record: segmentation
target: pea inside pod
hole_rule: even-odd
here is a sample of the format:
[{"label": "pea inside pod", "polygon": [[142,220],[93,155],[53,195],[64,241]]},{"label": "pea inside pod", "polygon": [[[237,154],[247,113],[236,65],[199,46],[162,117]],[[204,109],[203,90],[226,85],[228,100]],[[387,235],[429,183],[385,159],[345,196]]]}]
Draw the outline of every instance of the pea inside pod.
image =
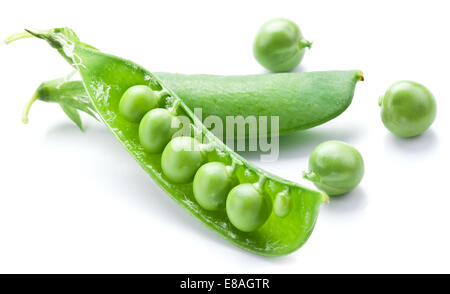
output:
[{"label": "pea inside pod", "polygon": [[169,179],[171,181],[175,183],[186,183],[191,181],[198,169],[203,163],[205,159],[204,153],[201,149],[202,147],[196,139],[189,137],[181,136],[183,137],[176,137],[169,142],[162,153],[161,162],[162,171]]},{"label": "pea inside pod", "polygon": [[155,93],[149,86],[143,85],[136,85],[127,89],[121,98],[119,105],[119,110],[120,114],[124,116],[128,120],[134,122],[139,122],[146,113],[157,106],[159,98]]},{"label": "pea inside pod", "polygon": [[229,171],[226,165],[220,162],[210,162],[203,165],[196,173],[193,182],[193,192],[196,200],[203,209],[215,211],[221,208],[225,205],[226,198],[232,186],[232,179]]},{"label": "pea inside pod", "polygon": [[274,202],[274,207],[273,209],[275,214],[280,217],[285,217],[288,215],[292,208],[292,197],[288,194],[289,193],[285,191],[276,195]]},{"label": "pea inside pod", "polygon": [[253,185],[248,183],[241,184],[233,188],[228,195],[226,203],[226,212],[232,224],[240,230],[244,232],[250,232],[256,230],[265,223],[270,213],[269,206],[262,192]]},{"label": "pea inside pod", "polygon": [[179,129],[181,125],[180,120],[166,109],[162,108],[156,108],[146,113],[142,119],[139,126],[139,139],[145,151],[151,153],[159,153],[163,151],[165,147],[172,137]]}]

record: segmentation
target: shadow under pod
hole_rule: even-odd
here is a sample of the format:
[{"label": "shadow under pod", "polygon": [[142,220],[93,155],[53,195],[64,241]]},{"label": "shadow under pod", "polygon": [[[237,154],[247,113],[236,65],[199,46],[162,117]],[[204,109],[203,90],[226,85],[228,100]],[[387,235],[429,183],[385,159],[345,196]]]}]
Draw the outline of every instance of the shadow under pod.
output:
[{"label": "shadow under pod", "polygon": [[[320,143],[331,140],[337,140],[347,142],[351,144],[353,141],[363,134],[364,131],[354,126],[332,125],[324,127],[318,127],[289,134],[278,137],[279,159],[286,159],[308,157],[314,148]],[[242,151],[237,153],[250,160],[255,160],[259,159],[261,154],[266,154],[269,152],[264,152],[257,150],[259,151]]]},{"label": "shadow under pod", "polygon": [[[302,73],[307,72],[307,69],[305,65],[301,64],[300,64],[292,70],[288,72],[295,73]],[[274,74],[275,72],[269,70],[262,67],[261,72],[261,74]]]}]

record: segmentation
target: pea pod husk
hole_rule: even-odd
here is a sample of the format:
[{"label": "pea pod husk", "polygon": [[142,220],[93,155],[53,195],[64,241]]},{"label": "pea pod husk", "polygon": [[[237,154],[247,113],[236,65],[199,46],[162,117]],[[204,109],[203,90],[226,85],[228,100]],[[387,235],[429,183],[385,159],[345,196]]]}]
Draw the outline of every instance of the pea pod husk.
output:
[{"label": "pea pod husk", "polygon": [[[101,52],[92,47],[81,42],[69,28],[60,28],[41,32],[28,31],[34,36],[45,40],[61,54],[81,75],[83,84],[90,100],[89,106],[117,138],[129,153],[155,182],[174,200],[207,226],[232,243],[242,248],[261,255],[279,256],[295,251],[306,242],[313,230],[321,204],[328,199],[326,194],[303,187],[295,183],[279,178],[252,165],[225,145],[209,131],[194,115],[181,99],[156,76],[133,62]],[[288,193],[292,198],[290,214],[282,218],[272,212],[265,224],[255,231],[247,233],[241,231],[232,226],[224,211],[206,211],[199,206],[193,197],[192,184],[173,184],[163,174],[161,168],[161,154],[150,154],[145,152],[139,142],[138,133],[138,124],[127,121],[117,113],[117,107],[120,97],[128,87],[140,84],[165,90],[169,98],[164,101],[172,106],[177,105],[180,111],[191,119],[193,127],[200,131],[204,137],[214,144],[215,148],[208,156],[209,161],[227,161],[232,162],[237,180],[241,183],[258,183],[263,192],[273,201],[278,193]]]},{"label": "pea pod husk", "polygon": [[[358,70],[348,71],[331,71],[296,73],[284,73],[237,76],[190,75],[167,73],[155,73],[159,78],[170,88],[192,109],[201,107],[203,116],[217,115],[225,126],[226,116],[273,116],[279,117],[279,135],[287,134],[295,131],[308,129],[327,122],[336,117],[346,110],[351,103],[354,95],[355,87],[357,82],[363,80],[362,72]],[[272,128],[268,128],[269,137],[272,133]],[[250,134],[246,132],[246,138]]]}]

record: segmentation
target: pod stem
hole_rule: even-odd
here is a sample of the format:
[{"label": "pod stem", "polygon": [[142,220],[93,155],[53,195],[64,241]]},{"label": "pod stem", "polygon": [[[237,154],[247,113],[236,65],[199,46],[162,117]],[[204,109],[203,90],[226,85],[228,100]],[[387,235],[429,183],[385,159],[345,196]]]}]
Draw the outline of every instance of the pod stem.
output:
[{"label": "pod stem", "polygon": [[312,45],[312,42],[309,41],[305,39],[301,39],[299,42],[299,48],[301,49],[305,48],[309,48],[310,49]]},{"label": "pod stem", "polygon": [[170,96],[170,93],[166,90],[162,89],[164,90],[156,91],[156,93],[159,99],[162,99],[168,96]]},{"label": "pod stem", "polygon": [[36,100],[38,100],[39,96],[37,90],[35,93],[30,99],[25,106],[23,111],[22,120],[23,123],[26,124],[29,122],[28,115],[31,108],[31,107]]},{"label": "pod stem", "polygon": [[262,191],[264,186],[265,180],[266,182],[266,178],[265,176],[261,176],[258,181],[258,182],[253,183],[253,185],[257,190]]},{"label": "pod stem", "polygon": [[304,178],[310,181],[315,182],[320,182],[320,178],[317,174],[312,171],[306,172],[303,171],[302,174],[303,178]]},{"label": "pod stem", "polygon": [[28,32],[19,32],[21,33],[16,33],[11,35],[4,40],[5,45],[6,44],[9,44],[14,41],[26,38],[29,38],[34,37],[33,35]]}]

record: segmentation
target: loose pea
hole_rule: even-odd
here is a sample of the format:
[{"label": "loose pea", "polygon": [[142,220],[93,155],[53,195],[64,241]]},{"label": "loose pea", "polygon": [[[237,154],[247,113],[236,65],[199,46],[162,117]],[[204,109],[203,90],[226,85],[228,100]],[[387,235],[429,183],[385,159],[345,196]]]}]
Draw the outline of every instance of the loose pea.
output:
[{"label": "loose pea", "polygon": [[169,142],[162,153],[161,162],[162,171],[167,178],[174,183],[187,183],[191,181],[199,167],[201,166],[204,161],[204,156],[203,151],[200,150],[200,144],[195,138],[182,136],[174,138]]},{"label": "loose pea", "polygon": [[177,117],[173,116],[168,110],[161,108],[157,108],[149,111],[142,119],[139,126],[139,136],[140,142],[146,152],[153,153],[158,153],[162,152],[164,148],[178,129],[176,126],[180,127],[180,123]]},{"label": "loose pea", "polygon": [[273,19],[262,26],[256,36],[253,48],[254,56],[259,63],[267,69],[276,72],[289,71],[295,68],[302,60],[305,52],[306,47],[310,48],[312,43],[304,39],[298,26],[293,22],[287,19]]},{"label": "loose pea", "polygon": [[119,103],[119,113],[125,117],[128,121],[135,122],[139,122],[146,113],[150,110],[156,107],[159,99],[155,92],[152,91],[150,87],[143,85],[136,85],[127,89],[122,96]]},{"label": "loose pea", "polygon": [[233,188],[228,195],[226,202],[226,211],[229,219],[232,224],[241,231],[248,232],[254,231],[263,225],[269,216],[269,210],[265,197],[251,184],[247,183],[245,184],[241,184]]},{"label": "loose pea", "polygon": [[383,123],[390,132],[402,137],[410,137],[419,135],[428,129],[434,121],[436,114],[436,102],[431,92],[425,87],[418,83],[410,81],[400,81],[393,84],[386,92],[384,96],[380,98],[379,104],[381,107],[381,116]]},{"label": "loose pea", "polygon": [[341,141],[328,141],[318,145],[313,151],[309,159],[309,173],[304,173],[305,178],[312,181],[318,188],[331,196],[343,194],[355,188],[360,182],[364,173],[364,163],[361,154],[353,147]]},{"label": "loose pea", "polygon": [[193,190],[195,198],[201,207],[207,210],[217,210],[222,207],[225,203],[227,195],[231,188],[231,180],[226,167],[222,162],[211,162],[202,165],[195,175],[193,182]]}]

